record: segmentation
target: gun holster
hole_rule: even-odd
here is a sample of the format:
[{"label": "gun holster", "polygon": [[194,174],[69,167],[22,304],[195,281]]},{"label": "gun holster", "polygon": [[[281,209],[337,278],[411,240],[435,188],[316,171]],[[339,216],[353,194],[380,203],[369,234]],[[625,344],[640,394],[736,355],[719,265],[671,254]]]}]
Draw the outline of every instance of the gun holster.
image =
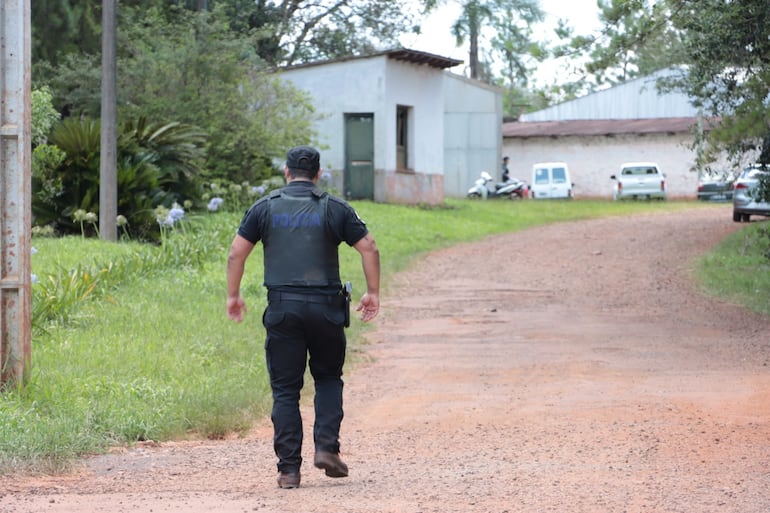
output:
[{"label": "gun holster", "polygon": [[346,281],[343,286],[342,292],[345,298],[345,307],[344,327],[350,327],[350,310],[351,302],[352,286],[351,282]]}]

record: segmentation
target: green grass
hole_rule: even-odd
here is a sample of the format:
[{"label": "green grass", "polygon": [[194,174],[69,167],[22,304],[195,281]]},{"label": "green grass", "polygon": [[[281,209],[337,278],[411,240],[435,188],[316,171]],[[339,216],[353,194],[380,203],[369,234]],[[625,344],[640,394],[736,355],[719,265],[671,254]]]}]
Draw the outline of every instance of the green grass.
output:
[{"label": "green grass", "polygon": [[706,292],[726,300],[743,305],[763,315],[770,316],[770,242],[770,222],[754,222],[724,239],[713,251],[701,257],[696,268],[696,274]]},{"label": "green grass", "polygon": [[[261,280],[262,251],[258,246],[249,259],[242,289],[249,311],[243,323],[232,323],[225,315],[225,260],[241,215],[220,213],[195,218],[187,225],[168,234],[162,246],[105,242],[74,237],[59,239],[35,238],[32,267],[40,282],[33,286],[33,341],[32,366],[27,386],[8,390],[0,397],[0,473],[62,470],[79,456],[138,441],[204,437],[215,438],[244,431],[269,412],[270,396],[264,362],[261,314],[266,302]],[[386,296],[390,277],[427,251],[504,232],[510,232],[545,223],[688,208],[709,208],[695,202],[619,203],[596,201],[517,202],[452,200],[439,207],[412,207],[359,202],[353,204],[376,238],[382,260],[383,292]],[[342,277],[354,282],[354,298],[360,297],[364,284],[358,253],[344,246],[340,250]],[[348,334],[350,345],[348,365],[355,365],[366,328],[354,317]],[[750,279],[752,266],[766,266],[767,260],[711,256],[723,270],[726,261],[744,266]],[[740,241],[719,251],[736,253],[756,244]],[[749,279],[749,302],[756,289]]]}]

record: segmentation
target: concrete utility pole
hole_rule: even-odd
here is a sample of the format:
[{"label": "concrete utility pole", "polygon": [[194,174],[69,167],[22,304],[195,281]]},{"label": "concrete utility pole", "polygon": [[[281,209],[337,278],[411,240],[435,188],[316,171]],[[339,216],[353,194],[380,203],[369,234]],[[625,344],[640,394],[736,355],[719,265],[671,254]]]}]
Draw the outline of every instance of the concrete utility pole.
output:
[{"label": "concrete utility pole", "polygon": [[116,0],[102,0],[102,75],[101,128],[100,153],[100,199],[99,218],[100,236],[103,240],[112,241],[117,241],[117,152],[116,47]]},{"label": "concrete utility pole", "polygon": [[3,0],[0,4],[0,236],[0,386],[23,383],[31,362],[31,173],[31,19],[30,0]]}]

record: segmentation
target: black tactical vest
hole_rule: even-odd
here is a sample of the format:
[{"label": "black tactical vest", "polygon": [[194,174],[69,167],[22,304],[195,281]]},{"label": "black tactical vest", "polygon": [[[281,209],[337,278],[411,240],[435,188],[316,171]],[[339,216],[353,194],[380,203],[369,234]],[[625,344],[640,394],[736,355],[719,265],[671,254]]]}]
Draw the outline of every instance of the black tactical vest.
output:
[{"label": "black tactical vest", "polygon": [[319,287],[338,287],[340,283],[337,244],[327,235],[326,226],[328,194],[315,188],[311,197],[297,197],[288,195],[279,190],[272,192],[268,200],[268,213],[267,226],[262,240],[264,251],[264,264],[265,268],[264,283],[269,288],[284,286]]}]

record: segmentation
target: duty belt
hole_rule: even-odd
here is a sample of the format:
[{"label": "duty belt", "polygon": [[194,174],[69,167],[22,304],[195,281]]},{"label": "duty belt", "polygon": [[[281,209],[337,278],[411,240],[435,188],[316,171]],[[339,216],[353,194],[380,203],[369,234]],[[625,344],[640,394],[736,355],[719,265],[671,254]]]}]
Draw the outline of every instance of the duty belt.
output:
[{"label": "duty belt", "polygon": [[290,301],[325,304],[335,304],[344,302],[345,297],[340,294],[335,295],[313,294],[304,294],[278,291],[274,291],[268,291],[267,298],[269,302],[278,301]]}]

